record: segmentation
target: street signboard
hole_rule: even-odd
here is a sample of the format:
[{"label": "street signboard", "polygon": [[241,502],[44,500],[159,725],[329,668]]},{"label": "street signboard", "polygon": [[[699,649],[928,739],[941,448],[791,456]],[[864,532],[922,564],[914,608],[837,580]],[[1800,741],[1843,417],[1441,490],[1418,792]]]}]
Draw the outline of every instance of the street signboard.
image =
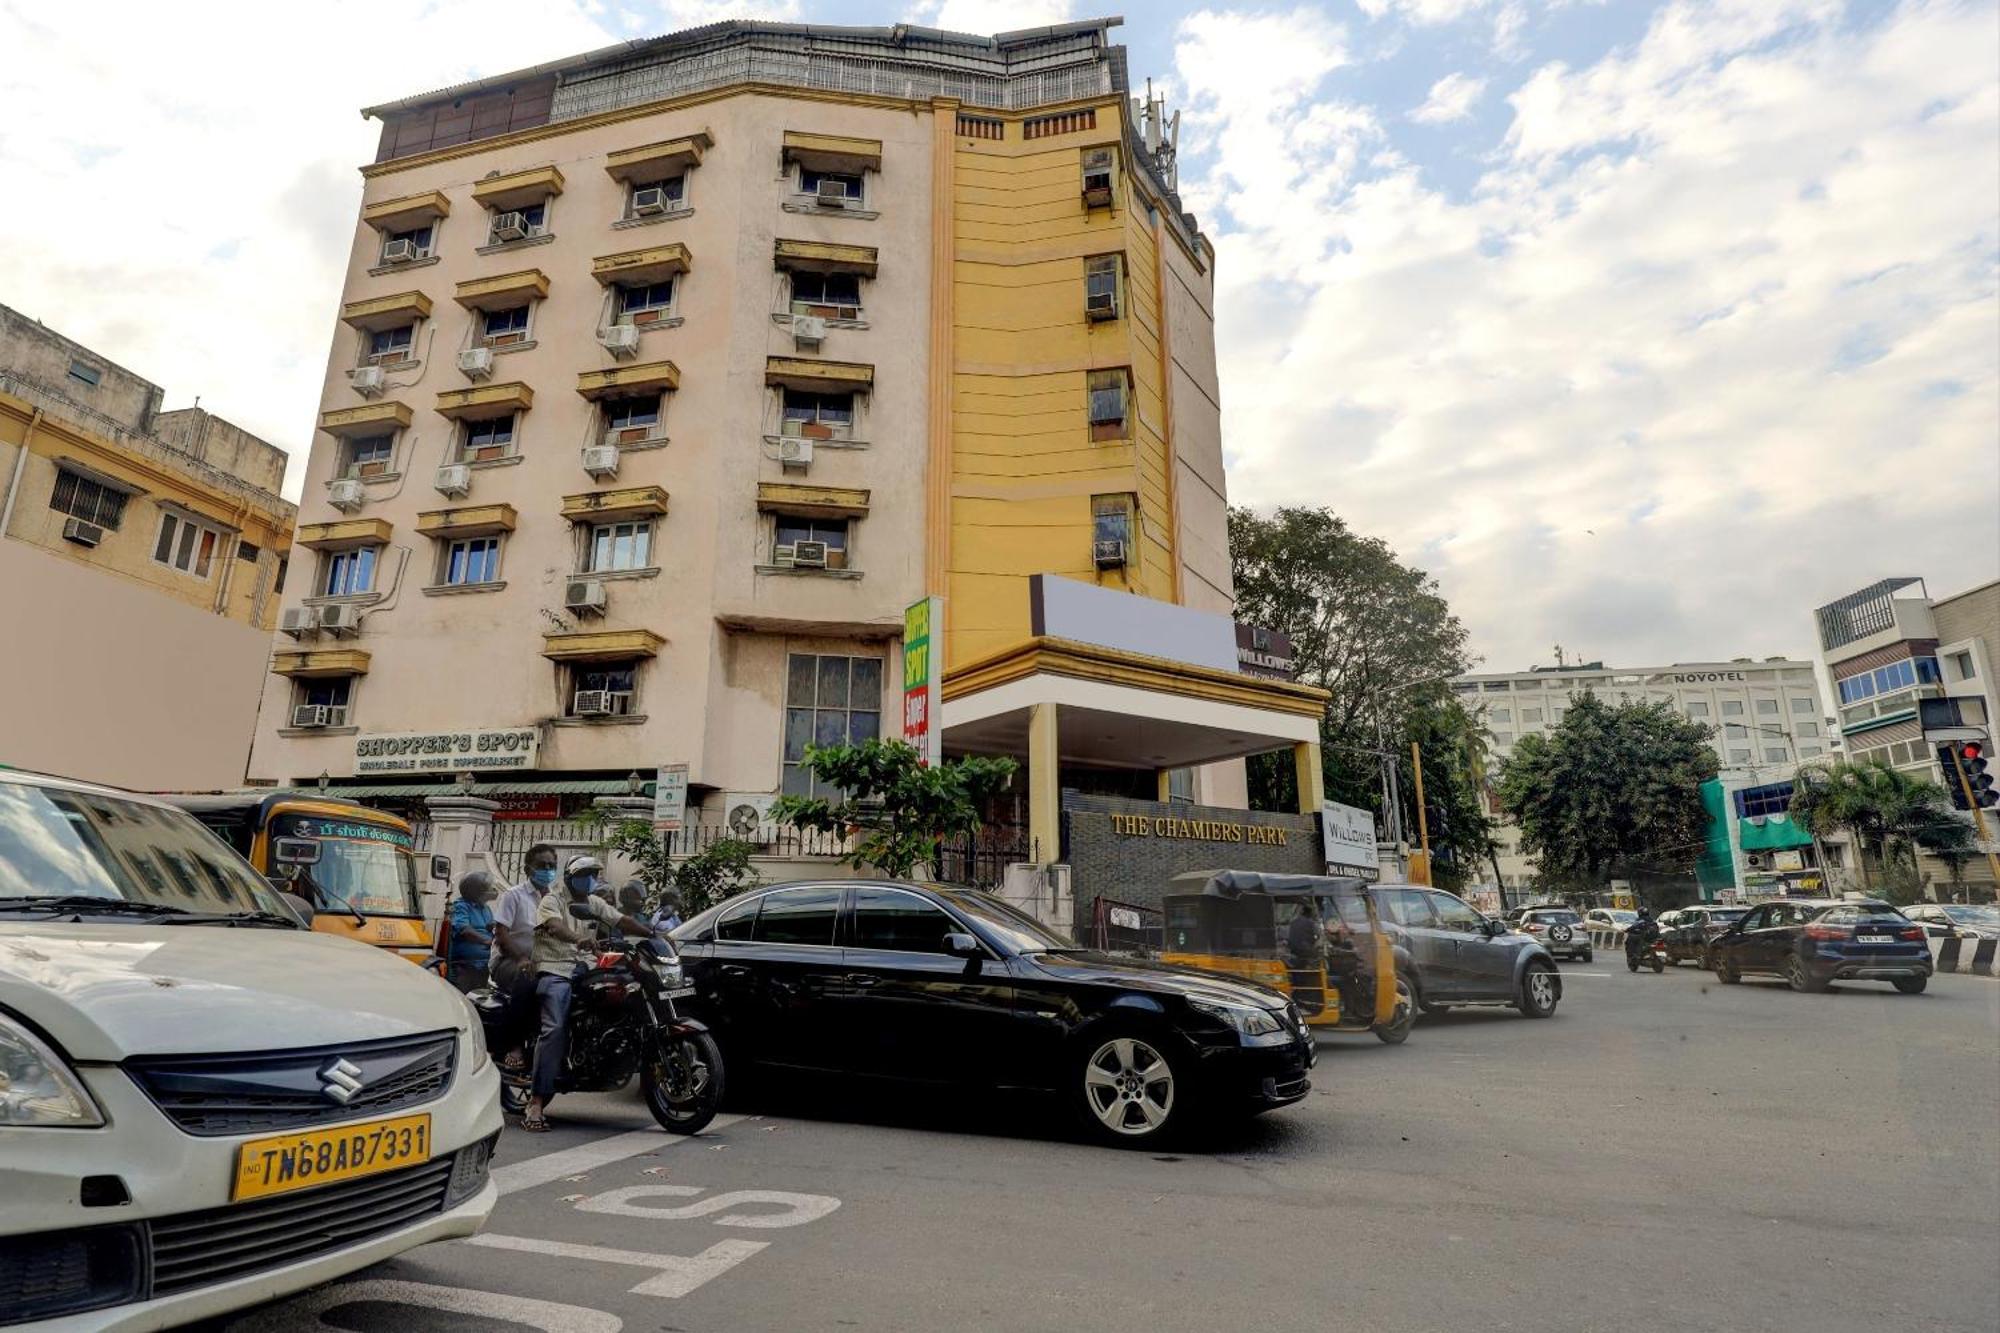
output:
[{"label": "street signboard", "polygon": [[426,733],[364,734],[354,737],[354,770],[357,774],[513,770],[532,770],[536,765],[541,731],[535,726],[494,729],[474,729]]},{"label": "street signboard", "polygon": [[656,830],[677,831],[683,827],[685,821],[689,766],[684,763],[661,765],[656,771],[653,825]]},{"label": "street signboard", "polygon": [[1321,805],[1321,826],[1325,857],[1330,870],[1336,867],[1365,871],[1377,869],[1377,839],[1374,818],[1370,812],[1341,804],[1328,802]]},{"label": "street signboard", "polygon": [[915,749],[926,764],[938,764],[941,759],[941,728],[938,716],[942,660],[942,598],[928,597],[908,606],[904,616],[903,653],[903,739]]}]

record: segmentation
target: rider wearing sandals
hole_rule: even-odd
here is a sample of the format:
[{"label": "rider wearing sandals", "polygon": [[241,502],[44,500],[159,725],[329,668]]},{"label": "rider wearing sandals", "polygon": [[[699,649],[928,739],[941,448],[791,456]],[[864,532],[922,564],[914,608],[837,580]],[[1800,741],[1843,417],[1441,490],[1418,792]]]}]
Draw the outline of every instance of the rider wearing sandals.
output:
[{"label": "rider wearing sandals", "polygon": [[593,894],[605,867],[594,856],[580,855],[571,858],[563,870],[562,887],[543,896],[537,906],[532,951],[540,1013],[540,1030],[534,1057],[532,1095],[523,1115],[522,1128],[532,1133],[548,1130],[546,1114],[564,1058],[573,978],[583,958],[584,946],[595,947],[597,936],[588,923],[594,921],[640,938],[652,933],[645,922],[626,915]]}]

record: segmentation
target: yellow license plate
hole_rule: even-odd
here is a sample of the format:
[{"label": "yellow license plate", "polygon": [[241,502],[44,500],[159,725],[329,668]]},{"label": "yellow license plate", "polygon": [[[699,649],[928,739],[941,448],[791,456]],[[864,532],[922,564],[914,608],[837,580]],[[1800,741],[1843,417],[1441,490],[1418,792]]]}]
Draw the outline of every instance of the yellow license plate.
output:
[{"label": "yellow license plate", "polygon": [[241,1200],[310,1188],[423,1163],[431,1158],[431,1115],[419,1114],[343,1126],[331,1129],[268,1137],[243,1143],[239,1149],[231,1200]]}]

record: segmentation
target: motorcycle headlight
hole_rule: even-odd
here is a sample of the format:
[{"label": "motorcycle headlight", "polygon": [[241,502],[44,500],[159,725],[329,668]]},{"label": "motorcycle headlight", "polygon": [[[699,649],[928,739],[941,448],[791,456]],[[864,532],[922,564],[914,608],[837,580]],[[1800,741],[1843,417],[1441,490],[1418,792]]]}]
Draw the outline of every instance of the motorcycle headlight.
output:
[{"label": "motorcycle headlight", "polygon": [[461,998],[466,1008],[470,1027],[466,1030],[465,1037],[468,1047],[468,1073],[475,1074],[486,1068],[491,1062],[491,1055],[487,1048],[483,1018],[479,1010],[468,997],[461,993]]},{"label": "motorcycle headlight", "polygon": [[1263,1040],[1275,1036],[1282,1039],[1285,1035],[1284,1027],[1275,1013],[1257,1006],[1212,1000],[1190,998],[1188,1003],[1194,1010],[1217,1019],[1233,1029],[1248,1043],[1265,1044]]},{"label": "motorcycle headlight", "polygon": [[680,961],[676,958],[660,961],[656,966],[657,974],[660,986],[664,989],[671,990],[679,988],[684,984],[684,970]]},{"label": "motorcycle headlight", "polygon": [[104,1125],[103,1115],[72,1068],[51,1048],[23,1026],[0,1013],[0,1127],[94,1127]]}]

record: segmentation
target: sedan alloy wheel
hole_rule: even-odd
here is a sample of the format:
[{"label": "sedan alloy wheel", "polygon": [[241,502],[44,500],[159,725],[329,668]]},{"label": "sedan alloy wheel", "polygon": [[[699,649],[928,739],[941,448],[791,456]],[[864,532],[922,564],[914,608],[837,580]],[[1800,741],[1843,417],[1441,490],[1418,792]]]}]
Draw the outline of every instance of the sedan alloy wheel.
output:
[{"label": "sedan alloy wheel", "polygon": [[1176,1082],[1172,1066],[1156,1047],[1136,1037],[1123,1036],[1104,1041],[1083,1065],[1083,1091],[1086,1104],[1102,1129],[1124,1137],[1141,1137],[1161,1131],[1173,1115],[1176,1096]]}]

